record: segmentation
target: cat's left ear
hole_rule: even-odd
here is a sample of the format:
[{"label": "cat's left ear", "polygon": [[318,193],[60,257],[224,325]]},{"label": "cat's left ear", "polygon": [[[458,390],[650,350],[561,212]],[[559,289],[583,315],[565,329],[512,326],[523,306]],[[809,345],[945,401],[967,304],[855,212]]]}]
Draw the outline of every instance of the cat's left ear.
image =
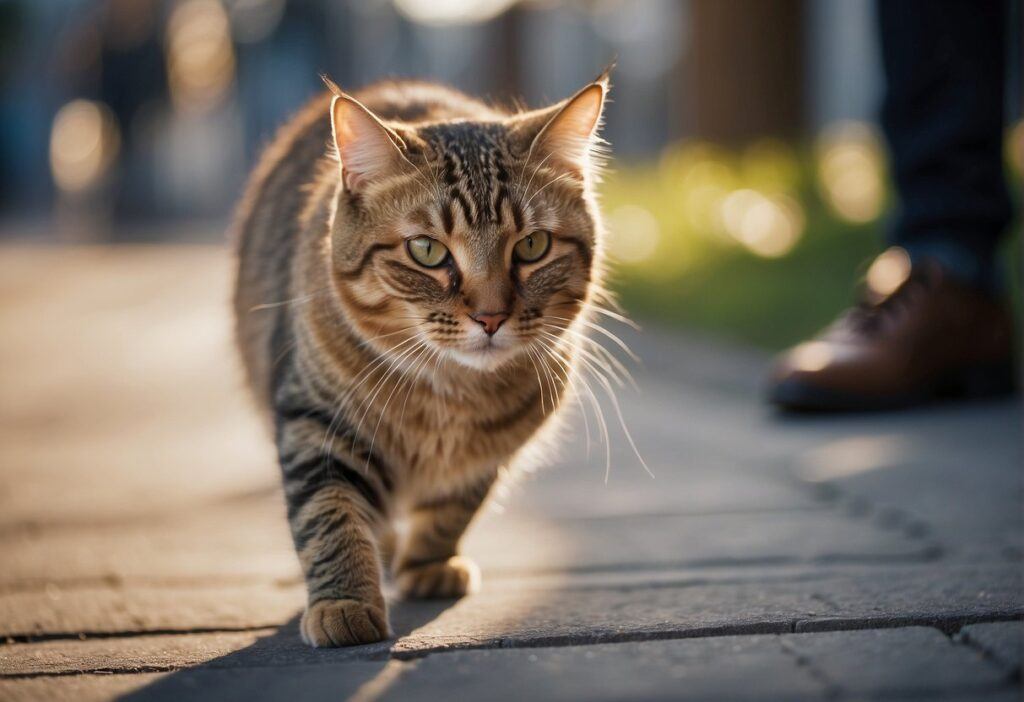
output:
[{"label": "cat's left ear", "polygon": [[539,128],[532,140],[530,151],[535,159],[539,157],[555,161],[575,172],[582,173],[586,171],[594,152],[600,141],[598,135],[604,106],[609,86],[607,74],[603,74],[598,80],[582,89],[569,99],[551,108],[524,116],[523,130],[528,133]]}]

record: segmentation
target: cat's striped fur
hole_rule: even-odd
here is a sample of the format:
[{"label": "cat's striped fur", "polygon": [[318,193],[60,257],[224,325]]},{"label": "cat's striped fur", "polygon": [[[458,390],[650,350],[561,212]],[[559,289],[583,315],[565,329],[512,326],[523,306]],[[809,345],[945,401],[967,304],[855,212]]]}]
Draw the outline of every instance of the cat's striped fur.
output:
[{"label": "cat's striped fur", "polygon": [[[316,98],[280,132],[254,172],[235,220],[239,262],[236,295],[237,335],[251,386],[272,422],[283,475],[288,517],[310,597],[301,627],[304,639],[316,647],[377,641],[390,635],[380,578],[388,565],[405,597],[459,596],[477,586],[477,567],[457,554],[460,538],[500,474],[546,422],[573,381],[575,343],[600,273],[599,217],[593,194],[591,153],[607,87],[604,76],[571,99],[545,110],[510,114],[449,89],[419,82],[382,82],[350,97],[336,90]],[[411,258],[407,241],[421,235],[443,243],[452,254],[441,267],[425,268]],[[512,253],[518,240],[540,230],[550,233],[550,251],[537,262],[525,263]],[[493,336],[470,315],[509,315]],[[407,519],[406,538],[396,539],[393,523]]]}]

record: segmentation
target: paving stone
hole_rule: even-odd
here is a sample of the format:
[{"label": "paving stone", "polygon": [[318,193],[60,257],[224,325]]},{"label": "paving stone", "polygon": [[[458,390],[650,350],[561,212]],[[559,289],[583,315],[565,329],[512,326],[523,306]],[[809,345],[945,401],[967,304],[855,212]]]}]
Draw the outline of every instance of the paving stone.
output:
[{"label": "paving stone", "polygon": [[861,695],[872,698],[902,695],[928,698],[949,694],[1006,690],[1009,686],[1003,673],[970,647],[955,643],[935,628],[912,627],[898,629],[836,632],[786,636],[782,642],[841,695]]},{"label": "paving stone", "polygon": [[1024,488],[1019,473],[1024,457],[1019,431],[1024,417],[1018,400],[1012,400],[960,406],[942,407],[896,415],[888,425],[879,418],[853,418],[840,424],[824,424],[819,420],[794,421],[779,427],[782,432],[821,433],[819,444],[794,453],[793,473],[816,484],[828,484],[840,495],[861,500],[874,512],[891,511],[919,521],[950,555],[958,560],[973,561],[1024,557]]},{"label": "paving stone", "polygon": [[125,675],[80,675],[50,676],[26,678],[0,678],[0,700],[7,702],[39,702],[43,700],[50,702],[109,702],[134,691],[156,683],[170,673],[145,673]]},{"label": "paving stone", "polygon": [[[433,681],[459,675],[460,691],[511,689],[542,698],[553,675],[557,694],[630,697],[650,679],[649,694],[797,699],[843,692],[850,699],[1002,699],[1021,658],[1009,625],[976,623],[1023,616],[1020,403],[988,403],[877,415],[785,419],[762,408],[756,386],[764,356],[676,334],[653,332],[634,339],[648,367],[637,374],[641,392],[620,392],[625,418],[657,478],[647,478],[620,431],[613,426],[612,471],[606,487],[603,447],[584,448],[578,418],[551,467],[520,483],[505,500],[506,515],[482,519],[468,541],[485,565],[485,591],[458,602],[392,605],[399,640],[345,651],[313,652],[298,642],[295,620],[304,600],[282,514],[272,448],[246,397],[229,335],[229,258],[213,247],[0,251],[6,270],[0,278],[0,328],[8,330],[0,353],[0,544],[0,635],[49,638],[92,632],[110,637],[0,645],[0,667],[22,677],[0,678],[0,699],[104,699],[141,688],[139,699],[343,698],[365,683],[380,692],[429,691]],[[783,634],[923,623],[963,631],[956,646],[934,630]],[[729,654],[725,635],[761,633],[758,639]],[[586,654],[605,655],[596,673]],[[112,675],[73,675],[79,670],[114,671]],[[782,640],[815,647],[805,655]],[[689,687],[672,686],[679,671]]]},{"label": "paving stone", "polygon": [[81,671],[112,673],[127,673],[177,669],[205,663],[254,646],[263,639],[274,635],[275,629],[218,633],[121,637],[83,640],[71,639],[5,645],[0,647],[0,676],[21,675],[65,674]]},{"label": "paving stone", "polygon": [[170,673],[126,675],[92,675],[45,677],[22,679],[0,679],[0,699],[7,701],[68,700],[89,702],[93,700],[146,700],[176,702],[187,700],[219,702],[250,702],[254,700],[303,700],[336,702],[353,694],[363,685],[376,678],[387,664],[380,662],[357,662],[334,666],[323,665],[243,669],[222,669],[200,668]]},{"label": "paving stone", "polygon": [[870,521],[847,516],[832,510],[818,509],[798,511],[717,515],[635,515],[612,518],[593,518],[532,520],[507,516],[490,517],[471,532],[466,541],[466,551],[475,557],[487,573],[548,570],[566,571],[647,567],[680,567],[845,561],[909,562],[934,558],[938,553],[926,540],[909,538],[900,531],[881,529]]},{"label": "paving stone", "polygon": [[[792,578],[752,577],[717,581],[691,575],[656,582],[607,576],[578,582],[570,576],[515,579],[486,586],[481,594],[455,602],[441,602],[424,609],[414,604],[395,604],[395,612],[405,612],[417,627],[395,645],[397,651],[425,650],[449,646],[480,646],[499,641],[514,645],[620,640],[633,637],[693,636],[698,634],[809,631],[934,621],[946,625],[1024,615],[1019,571],[1011,566],[966,569],[927,565],[916,567],[869,568],[855,572],[829,571]],[[90,588],[8,594],[0,597],[0,634],[15,636],[36,636],[55,633],[183,631],[269,627],[282,624],[300,612],[305,596],[301,585],[278,587],[270,585],[197,588]]]},{"label": "paving stone", "polygon": [[203,505],[177,516],[158,516],[147,519],[120,519],[74,527],[67,526],[27,527],[8,531],[4,544],[5,566],[0,576],[0,591],[54,585],[61,586],[94,583],[213,583],[233,584],[255,579],[267,581],[296,579],[301,577],[285,518],[283,498],[274,490],[269,495]]},{"label": "paving stone", "polygon": [[430,655],[399,676],[380,699],[408,701],[450,699],[481,700],[625,700],[782,700],[821,699],[826,689],[804,668],[781,648],[776,636],[750,636],[535,649],[466,651]]},{"label": "paving stone", "polygon": [[[70,638],[0,645],[0,676],[63,675],[81,671],[120,673],[178,669],[202,664],[210,668],[247,668],[323,664],[334,665],[345,662],[386,659],[395,641],[337,649],[312,649],[301,641],[298,629],[298,616],[294,616],[280,627],[260,629],[250,631],[116,636],[97,638]],[[435,601],[395,602],[391,607],[391,625],[397,637],[408,637],[425,624],[437,617],[450,603]]]},{"label": "paving stone", "polygon": [[396,642],[393,651],[397,656],[410,656],[425,651],[455,647],[560,645],[717,634],[778,633],[790,631],[794,621],[817,616],[823,612],[824,606],[812,597],[810,587],[775,582],[771,584],[745,583],[714,586],[614,588],[539,590],[529,589],[490,591],[459,601],[408,636]]},{"label": "paving stone", "polygon": [[77,526],[116,517],[145,517],[192,509],[213,498],[261,489],[277,479],[269,435],[251,410],[231,337],[229,306],[232,262],[222,249],[196,246],[144,247],[2,248],[0,324],[4,341],[0,350],[0,477],[0,529],[28,522]]},{"label": "paving stone", "polygon": [[256,628],[280,625],[301,609],[306,599],[302,587],[249,586],[194,588],[124,588],[91,586],[71,589],[49,588],[43,591],[16,592],[0,595],[0,637],[39,636],[49,634],[101,633]]},{"label": "paving stone", "polygon": [[844,577],[838,577],[816,584],[815,597],[830,607],[832,615],[797,623],[796,631],[824,631],[840,628],[897,626],[908,622],[933,623],[939,626],[956,626],[970,622],[1020,617],[1024,612],[1024,573],[1014,564],[985,566],[943,565],[934,567],[876,569]]},{"label": "paving stone", "polygon": [[1024,622],[1014,621],[1010,622],[998,622],[970,625],[963,628],[958,635],[959,639],[980,650],[999,665],[1010,676],[1019,677],[1024,657]]}]

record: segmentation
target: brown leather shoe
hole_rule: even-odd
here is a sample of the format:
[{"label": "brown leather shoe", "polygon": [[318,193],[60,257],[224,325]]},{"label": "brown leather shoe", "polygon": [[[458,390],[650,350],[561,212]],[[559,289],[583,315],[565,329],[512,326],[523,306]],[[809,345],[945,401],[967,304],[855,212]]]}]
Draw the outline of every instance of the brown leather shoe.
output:
[{"label": "brown leather shoe", "polygon": [[890,295],[862,303],[844,314],[814,339],[799,345],[780,356],[770,376],[768,395],[770,402],[791,410],[869,410],[906,406],[946,396],[971,397],[1004,394],[1013,390],[1015,377],[1012,356],[1012,323],[1008,309],[983,293],[967,287],[948,277],[938,265],[916,265],[909,275]]}]

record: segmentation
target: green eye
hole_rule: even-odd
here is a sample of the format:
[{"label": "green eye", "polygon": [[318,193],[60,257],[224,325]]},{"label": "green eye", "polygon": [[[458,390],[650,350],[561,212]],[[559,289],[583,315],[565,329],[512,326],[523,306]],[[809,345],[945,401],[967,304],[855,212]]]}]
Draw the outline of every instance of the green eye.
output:
[{"label": "green eye", "polygon": [[438,241],[429,237],[421,236],[408,240],[407,245],[408,252],[412,259],[419,264],[425,267],[432,268],[440,266],[448,259],[449,253],[448,249]]},{"label": "green eye", "polygon": [[514,254],[519,261],[530,263],[541,259],[548,251],[550,244],[550,233],[543,230],[536,230],[531,233],[517,242],[514,248]]}]

